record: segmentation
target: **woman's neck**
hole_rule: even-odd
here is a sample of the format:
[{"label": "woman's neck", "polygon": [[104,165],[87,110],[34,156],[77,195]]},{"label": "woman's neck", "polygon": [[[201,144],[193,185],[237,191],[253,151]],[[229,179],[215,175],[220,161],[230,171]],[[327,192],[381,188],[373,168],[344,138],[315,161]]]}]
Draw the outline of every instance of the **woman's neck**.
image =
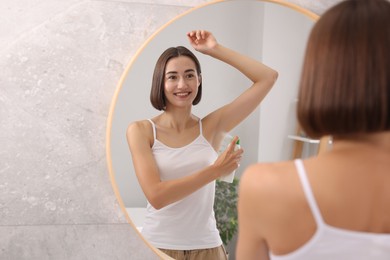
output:
[{"label": "woman's neck", "polygon": [[332,150],[343,150],[347,149],[351,150],[358,149],[357,151],[364,149],[365,150],[374,150],[378,152],[390,153],[390,131],[383,132],[368,134],[364,134],[352,135],[348,137],[344,138],[335,138],[333,141],[333,146]]},{"label": "woman's neck", "polygon": [[192,115],[191,111],[178,111],[174,110],[176,111],[164,111],[159,117],[159,124],[165,127],[176,129],[177,131],[181,131],[189,127],[193,126],[194,122],[196,122],[199,120],[193,115]]}]

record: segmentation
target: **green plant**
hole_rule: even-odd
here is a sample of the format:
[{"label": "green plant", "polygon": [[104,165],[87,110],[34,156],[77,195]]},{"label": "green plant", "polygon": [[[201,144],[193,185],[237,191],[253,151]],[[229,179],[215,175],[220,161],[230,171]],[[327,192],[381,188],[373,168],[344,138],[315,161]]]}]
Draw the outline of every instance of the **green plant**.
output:
[{"label": "green plant", "polygon": [[238,197],[238,185],[239,181],[238,178],[234,178],[233,182],[229,183],[222,181],[216,180],[216,187],[214,207],[215,216],[217,224],[217,227],[220,233],[221,239],[226,247],[237,231],[238,227],[237,203]]}]

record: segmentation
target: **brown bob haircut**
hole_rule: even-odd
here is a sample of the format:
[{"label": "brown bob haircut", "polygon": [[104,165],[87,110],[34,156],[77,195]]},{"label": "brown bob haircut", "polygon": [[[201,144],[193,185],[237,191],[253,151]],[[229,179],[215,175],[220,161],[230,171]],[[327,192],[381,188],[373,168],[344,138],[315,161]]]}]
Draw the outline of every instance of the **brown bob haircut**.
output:
[{"label": "brown bob haircut", "polygon": [[390,130],[390,3],[386,0],[346,0],[329,9],[318,21],[312,29],[307,45],[301,78],[297,109],[298,120],[302,128],[308,136],[316,138],[328,135],[345,138],[349,135],[356,134],[380,132]]},{"label": "brown bob haircut", "polygon": [[[166,65],[170,59],[182,56],[190,57],[189,58],[194,61],[196,67],[196,71],[199,77],[201,74],[201,68],[200,63],[196,56],[189,50],[186,47],[180,46],[176,47],[171,47],[165,50],[160,56],[156,63],[154,71],[152,80],[152,84],[150,96],[150,100],[154,108],[158,110],[165,110],[166,106],[166,98],[164,92],[165,75]],[[198,92],[193,102],[193,106],[199,103],[202,95],[202,82],[201,80],[198,88]]]}]

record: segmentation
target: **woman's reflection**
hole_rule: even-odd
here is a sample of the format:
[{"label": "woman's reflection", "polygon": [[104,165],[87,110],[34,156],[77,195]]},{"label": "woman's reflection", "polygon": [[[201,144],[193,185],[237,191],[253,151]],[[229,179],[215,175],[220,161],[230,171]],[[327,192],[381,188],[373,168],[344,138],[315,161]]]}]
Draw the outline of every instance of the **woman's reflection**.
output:
[{"label": "woman's reflection", "polygon": [[[192,114],[192,107],[200,102],[202,93],[202,76],[199,61],[191,51],[184,47],[172,47],[163,52],[156,64],[152,80],[151,101],[154,108],[163,112],[153,118],[131,123],[127,130],[127,138],[136,175],[148,202],[145,220],[142,231],[143,236],[154,246],[176,259],[227,259],[216,225],[213,209],[215,185],[215,180],[230,173],[236,169],[243,153],[242,148],[234,152],[234,145],[238,137],[234,138],[228,148],[219,157],[217,152],[225,134],[242,122],[260,103],[274,84],[278,72],[251,58],[243,55],[218,43],[211,32],[198,30],[189,32],[187,37],[192,47],[199,52],[231,65],[254,83],[231,102],[200,118]],[[227,75],[217,75],[222,78]]]}]

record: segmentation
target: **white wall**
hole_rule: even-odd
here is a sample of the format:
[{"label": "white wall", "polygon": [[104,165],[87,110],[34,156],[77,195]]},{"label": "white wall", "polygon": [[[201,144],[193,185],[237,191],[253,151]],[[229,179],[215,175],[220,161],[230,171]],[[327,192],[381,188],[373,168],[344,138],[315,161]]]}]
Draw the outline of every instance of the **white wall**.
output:
[{"label": "white wall", "polygon": [[311,28],[314,23],[310,18],[291,9],[284,8],[276,10],[275,5],[267,5],[265,9],[265,22],[263,53],[263,61],[276,69],[279,73],[279,77],[274,87],[261,105],[260,118],[259,145],[259,154],[258,161],[266,162],[292,159],[293,141],[287,138],[288,135],[295,134],[296,128],[296,120],[295,107],[302,62],[307,39]]}]

